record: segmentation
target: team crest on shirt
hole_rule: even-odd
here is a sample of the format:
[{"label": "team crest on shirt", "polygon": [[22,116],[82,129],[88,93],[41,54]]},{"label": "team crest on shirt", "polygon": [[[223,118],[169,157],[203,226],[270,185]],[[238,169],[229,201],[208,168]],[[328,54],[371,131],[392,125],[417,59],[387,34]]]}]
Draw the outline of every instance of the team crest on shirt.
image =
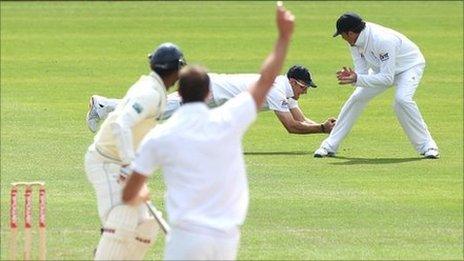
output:
[{"label": "team crest on shirt", "polygon": [[389,57],[388,53],[383,53],[385,54],[379,54],[379,57],[381,61],[386,61],[390,58]]},{"label": "team crest on shirt", "polygon": [[287,100],[282,100],[281,105],[283,107],[288,107],[288,103]]},{"label": "team crest on shirt", "polygon": [[138,103],[134,103],[132,106],[135,111],[139,114],[143,111],[143,107]]}]

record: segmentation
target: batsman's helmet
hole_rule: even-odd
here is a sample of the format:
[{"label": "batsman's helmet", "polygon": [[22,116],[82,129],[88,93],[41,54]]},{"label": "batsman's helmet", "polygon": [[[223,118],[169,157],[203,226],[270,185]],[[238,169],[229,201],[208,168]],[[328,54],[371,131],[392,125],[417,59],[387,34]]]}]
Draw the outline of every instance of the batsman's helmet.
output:
[{"label": "batsman's helmet", "polygon": [[179,47],[174,44],[170,43],[163,43],[155,49],[153,53],[148,56],[151,68],[153,70],[157,69],[162,70],[174,70],[182,68],[186,63],[184,56],[182,52]]}]

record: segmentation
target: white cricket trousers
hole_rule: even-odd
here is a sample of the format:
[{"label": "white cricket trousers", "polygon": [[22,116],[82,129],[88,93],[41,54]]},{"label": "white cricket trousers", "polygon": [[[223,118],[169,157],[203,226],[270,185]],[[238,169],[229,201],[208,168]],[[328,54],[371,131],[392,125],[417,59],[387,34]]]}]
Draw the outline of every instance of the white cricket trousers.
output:
[{"label": "white cricket trousers", "polygon": [[206,231],[199,232],[198,229],[189,229],[187,225],[186,229],[173,226],[167,238],[164,255],[164,260],[236,260],[240,238],[240,230],[238,229],[232,233],[224,234],[216,232],[217,233],[209,233]]},{"label": "white cricket trousers", "polygon": [[[85,169],[88,180],[93,186],[96,192],[98,211],[102,224],[105,224],[106,219],[109,212],[113,207],[122,204],[122,186],[118,182],[121,165],[103,156],[95,149],[94,145],[91,145],[88,150],[85,156]],[[145,205],[141,204],[139,208],[138,223],[140,223],[150,218],[150,215]]]},{"label": "white cricket trousers", "polygon": [[[431,136],[429,131],[416,104],[413,100],[413,97],[422,77],[425,65],[417,65],[395,76],[394,85],[396,89],[394,102],[393,106],[396,113],[397,118],[410,141],[415,149],[421,154],[431,148],[438,149],[436,144]],[[350,131],[358,118],[370,100],[386,90],[388,86],[384,87],[357,87],[353,93],[343,106],[338,117],[336,124],[329,137],[324,140],[321,145],[329,151],[335,153],[338,149],[342,141]]]}]

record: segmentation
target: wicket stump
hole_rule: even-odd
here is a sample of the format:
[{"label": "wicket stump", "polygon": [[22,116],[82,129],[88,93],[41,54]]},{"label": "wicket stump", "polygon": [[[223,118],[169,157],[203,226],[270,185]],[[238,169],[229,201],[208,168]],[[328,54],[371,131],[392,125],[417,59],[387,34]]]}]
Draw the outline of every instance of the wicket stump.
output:
[{"label": "wicket stump", "polygon": [[25,190],[24,199],[25,199],[24,212],[24,260],[31,260],[32,246],[32,220],[33,204],[32,200],[33,190],[34,185],[39,187],[39,228],[38,226],[39,234],[39,260],[46,260],[46,212],[45,189],[45,182],[16,182],[11,184],[10,220],[11,237],[10,248],[10,260],[16,260],[18,251],[17,247],[18,239],[18,217],[17,198],[18,188],[24,186]]}]

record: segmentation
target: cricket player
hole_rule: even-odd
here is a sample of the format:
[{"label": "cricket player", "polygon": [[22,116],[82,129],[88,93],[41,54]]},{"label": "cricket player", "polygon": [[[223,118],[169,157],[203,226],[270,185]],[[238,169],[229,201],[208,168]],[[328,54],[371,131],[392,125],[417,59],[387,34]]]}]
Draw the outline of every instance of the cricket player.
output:
[{"label": "cricket player", "polygon": [[165,43],[159,46],[151,56],[150,61],[151,73],[140,77],[138,81],[132,85],[114,111],[109,114],[96,135],[93,143],[89,148],[85,156],[85,168],[88,180],[93,186],[96,192],[99,217],[103,225],[101,239],[97,248],[95,256],[95,260],[142,260],[154,240],[159,227],[147,210],[144,206],[135,207],[122,204],[122,189],[121,168],[126,166],[135,158],[135,150],[146,133],[156,125],[156,120],[163,111],[166,103],[166,90],[177,81],[179,71],[185,64],[183,53],[175,44]]},{"label": "cricket player", "polygon": [[413,98],[415,92],[421,80],[425,66],[425,60],[420,50],[413,42],[403,35],[395,31],[376,24],[363,21],[361,17],[354,13],[345,13],[337,20],[335,37],[339,35],[349,44],[354,64],[354,70],[345,67],[337,73],[339,84],[350,84],[357,87],[341,109],[337,123],[327,139],[323,141],[319,149],[315,150],[314,157],[320,157],[333,156],[337,151],[341,142],[349,132],[357,119],[371,99],[383,92],[390,86],[395,86],[394,108],[398,119],[402,127],[413,146],[419,153],[427,158],[435,159],[439,157],[438,147],[431,135]]},{"label": "cricket player", "polygon": [[[310,73],[308,69],[300,65],[294,65],[287,71],[286,75],[277,76],[269,93],[261,109],[266,110],[273,110],[278,118],[289,133],[298,134],[323,133],[330,133],[335,123],[335,118],[331,117],[327,119],[324,123],[319,123],[307,118],[299,107],[297,101],[302,94],[306,94],[309,88],[316,88],[317,86],[313,81]],[[224,74],[208,73],[210,80],[211,95],[207,99],[208,106],[212,108],[217,107],[246,90],[251,84],[259,79],[260,74]],[[89,107],[89,111],[87,115],[87,124],[92,132],[98,128],[98,121],[104,118],[118,104],[119,100],[93,95],[90,100]],[[181,99],[178,93],[174,92],[168,96],[166,109],[162,117],[164,119],[169,118],[175,110],[181,106]]]},{"label": "cricket player", "polygon": [[182,70],[179,77],[179,94],[182,98],[183,104],[169,120],[153,129],[144,139],[135,159],[130,166],[134,173],[129,178],[123,192],[123,201],[136,206],[148,198],[148,191],[144,185],[148,177],[158,168],[162,168],[167,190],[166,204],[171,230],[168,235],[164,256],[164,260],[236,260],[239,245],[240,227],[245,220],[249,200],[247,180],[241,142],[243,136],[247,129],[256,118],[257,113],[283,64],[293,31],[294,23],[294,16],[281,6],[277,6],[277,16],[278,38],[273,51],[264,62],[258,80],[246,90],[217,108],[210,110],[205,103],[209,92],[210,78],[202,67],[187,67]]}]

